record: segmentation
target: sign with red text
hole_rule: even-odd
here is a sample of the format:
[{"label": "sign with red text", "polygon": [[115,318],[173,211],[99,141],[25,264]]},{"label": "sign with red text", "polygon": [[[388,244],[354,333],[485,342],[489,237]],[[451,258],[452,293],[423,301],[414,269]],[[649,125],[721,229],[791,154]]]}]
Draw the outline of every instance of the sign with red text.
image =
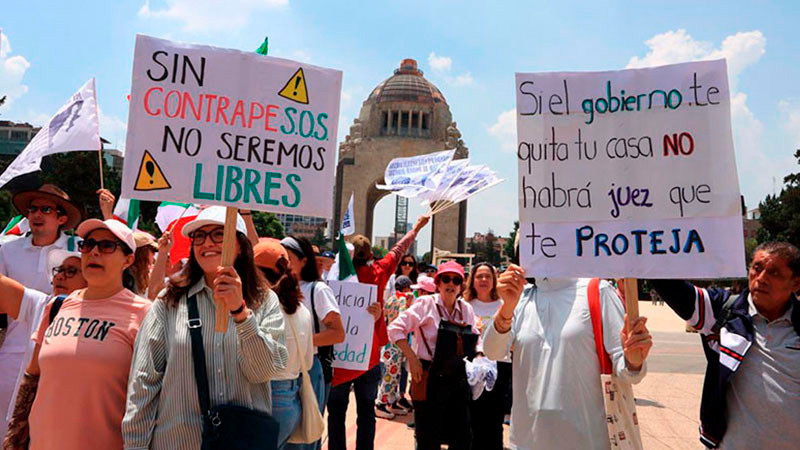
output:
[{"label": "sign with red text", "polygon": [[520,261],[531,276],[590,276],[594,277],[685,278],[739,277],[745,274],[744,250],[740,196],[731,131],[729,90],[725,59],[641,69],[601,72],[516,73],[520,238]]},{"label": "sign with red text", "polygon": [[122,189],[122,196],[144,200],[210,204],[331,218],[342,72],[293,61],[235,50],[173,42],[137,34],[135,49]]},{"label": "sign with red text", "polygon": [[377,285],[354,282],[327,280],[327,283],[332,290],[337,301],[345,331],[345,340],[340,343],[334,344],[334,358],[333,367],[355,370],[365,370],[369,369],[375,323],[375,318],[367,311],[367,307],[377,299]]}]

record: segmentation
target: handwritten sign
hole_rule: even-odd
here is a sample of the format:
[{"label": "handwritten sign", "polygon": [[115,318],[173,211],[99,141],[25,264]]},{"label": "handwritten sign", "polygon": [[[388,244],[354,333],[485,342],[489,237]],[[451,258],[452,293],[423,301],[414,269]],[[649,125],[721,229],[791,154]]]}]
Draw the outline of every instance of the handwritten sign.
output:
[{"label": "handwritten sign", "polygon": [[146,200],[212,204],[331,218],[339,109],[342,72],[249,52],[180,43],[137,35],[133,68],[125,162],[123,170],[122,196]]},{"label": "handwritten sign", "polygon": [[730,125],[730,99],[725,60],[609,72],[516,74],[520,231],[521,263],[534,276],[661,277],[674,278],[728,277],[743,276],[745,267],[739,190]]},{"label": "handwritten sign", "polygon": [[373,316],[368,313],[366,309],[376,298],[377,286],[352,282],[344,282],[332,280],[326,281],[333,291],[339,307],[345,330],[345,341],[334,345],[334,358],[333,367],[355,370],[365,370],[369,368],[375,320]]}]

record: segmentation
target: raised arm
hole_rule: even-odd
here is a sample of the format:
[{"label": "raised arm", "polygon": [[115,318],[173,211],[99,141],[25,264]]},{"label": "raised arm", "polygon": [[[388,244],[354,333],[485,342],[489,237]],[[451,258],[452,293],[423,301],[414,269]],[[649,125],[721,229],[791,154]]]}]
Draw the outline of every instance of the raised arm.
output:
[{"label": "raised arm", "polygon": [[405,255],[417,236],[418,232],[430,221],[430,216],[426,215],[421,215],[417,220],[414,227],[403,236],[383,258],[374,262],[373,264],[378,266],[386,273],[391,273],[395,271],[396,267],[403,255]]},{"label": "raised arm", "polygon": [[147,293],[150,300],[154,300],[163,288],[165,283],[164,281],[166,274],[166,268],[169,261],[169,253],[173,245],[174,241],[172,237],[172,231],[171,229],[164,232],[158,241],[158,252],[150,275]]},{"label": "raised arm", "polygon": [[110,190],[106,189],[100,189],[95,192],[98,194],[99,202],[100,209],[104,220],[113,219],[113,210],[115,202],[115,197]]},{"label": "raised arm", "polygon": [[0,274],[0,314],[7,314],[12,318],[16,320],[19,316],[20,308],[23,299],[25,287],[15,280],[4,275]]}]

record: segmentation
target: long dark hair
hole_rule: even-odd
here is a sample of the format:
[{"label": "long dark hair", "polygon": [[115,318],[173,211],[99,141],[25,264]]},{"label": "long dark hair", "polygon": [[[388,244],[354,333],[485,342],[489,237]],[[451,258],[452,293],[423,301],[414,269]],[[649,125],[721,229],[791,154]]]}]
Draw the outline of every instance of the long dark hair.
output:
[{"label": "long dark hair", "polygon": [[301,302],[302,295],[297,278],[287,269],[288,263],[282,256],[275,269],[264,267],[259,268],[269,283],[271,288],[277,295],[281,305],[287,314],[292,315],[296,312]]},{"label": "long dark hair", "polygon": [[477,292],[474,286],[474,279],[479,268],[486,267],[491,271],[492,277],[492,288],[490,292],[490,297],[492,301],[498,300],[499,296],[497,292],[497,275],[496,271],[492,265],[486,262],[482,262],[473,266],[468,277],[463,296],[464,296],[465,300],[470,301],[477,299]]},{"label": "long dark hair", "polygon": [[131,289],[138,295],[144,295],[145,290],[148,288],[150,274],[148,266],[149,264],[149,255],[154,252],[152,247],[148,245],[139,247],[135,250],[135,259],[133,264],[129,268],[130,272],[134,279],[134,285],[135,289]]},{"label": "long dark hair", "polygon": [[[236,237],[241,252],[234,262],[234,268],[241,279],[243,296],[246,304],[250,309],[257,309],[262,303],[265,295],[270,289],[263,274],[256,269],[252,245],[248,238],[243,233],[237,232]],[[164,299],[169,306],[176,306],[179,302],[181,296],[187,293],[189,289],[204,277],[204,272],[196,260],[193,245],[191,245],[189,259],[187,263],[180,271],[169,278]]]},{"label": "long dark hair", "polygon": [[395,273],[396,277],[397,276],[403,275],[401,266],[403,261],[404,261],[408,258],[411,258],[413,262],[412,270],[410,274],[408,275],[412,282],[416,283],[418,275],[417,265],[417,261],[414,255],[410,254],[405,254],[400,260],[397,266]]},{"label": "long dark hair", "polygon": [[287,247],[287,251],[291,251],[299,258],[306,257],[306,262],[300,272],[300,278],[302,281],[311,282],[320,280],[320,275],[317,268],[316,259],[312,246],[309,240],[305,238],[292,235],[288,236],[297,241],[304,254],[300,254],[294,250]]}]

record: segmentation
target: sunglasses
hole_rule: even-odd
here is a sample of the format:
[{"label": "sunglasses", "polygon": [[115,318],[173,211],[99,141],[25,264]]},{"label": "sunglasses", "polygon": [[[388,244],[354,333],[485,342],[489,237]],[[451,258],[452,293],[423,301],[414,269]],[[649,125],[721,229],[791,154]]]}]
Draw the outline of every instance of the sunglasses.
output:
[{"label": "sunglasses", "polygon": [[71,278],[80,272],[80,269],[75,267],[60,266],[52,268],[52,274],[54,278],[63,272],[66,278]]},{"label": "sunglasses", "polygon": [[29,206],[27,209],[28,214],[33,214],[37,212],[41,212],[43,214],[48,215],[57,211],[55,207],[47,206]]},{"label": "sunglasses", "polygon": [[89,253],[96,245],[100,253],[110,254],[115,252],[116,248],[124,249],[125,245],[119,241],[109,240],[96,240],[92,238],[88,238],[78,243],[79,250],[83,253]]},{"label": "sunglasses", "polygon": [[443,284],[451,283],[457,286],[462,284],[464,280],[462,279],[464,278],[457,276],[443,275],[439,277],[439,279]]},{"label": "sunglasses", "polygon": [[410,261],[402,261],[400,264],[400,266],[414,266],[415,264],[414,262]]},{"label": "sunglasses", "polygon": [[224,228],[220,227],[210,232],[206,232],[201,230],[197,230],[190,234],[190,237],[192,240],[193,245],[201,245],[205,243],[207,237],[210,238],[213,243],[220,244],[224,241]]}]

